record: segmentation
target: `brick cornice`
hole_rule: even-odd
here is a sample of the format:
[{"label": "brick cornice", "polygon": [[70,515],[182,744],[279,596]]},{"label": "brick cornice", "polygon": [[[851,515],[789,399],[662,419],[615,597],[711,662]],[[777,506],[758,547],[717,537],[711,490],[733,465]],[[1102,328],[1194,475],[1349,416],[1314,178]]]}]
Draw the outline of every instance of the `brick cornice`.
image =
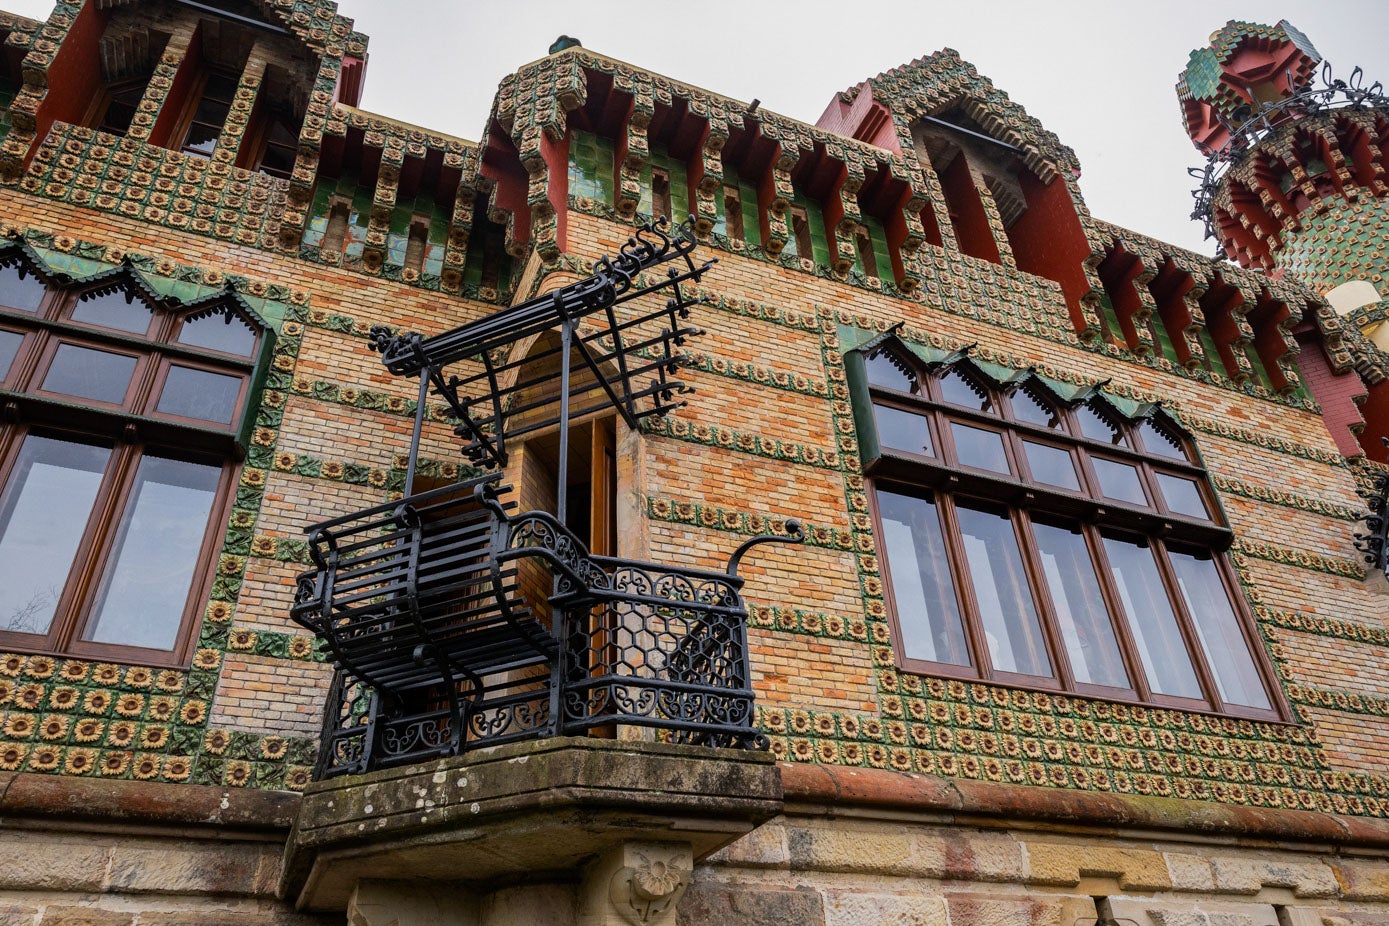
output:
[{"label": "brick cornice", "polygon": [[1389,848],[1389,820],[1306,811],[1242,806],[1161,797],[1089,792],[968,780],[879,769],[781,763],[782,785],[789,812],[793,803],[828,804],[840,810],[853,806],[951,815],[955,822],[1002,828],[1024,820],[1077,826],[1174,831],[1178,833],[1226,836],[1236,838],[1304,842],[1383,849]]},{"label": "brick cornice", "polygon": [[293,824],[302,796],[294,792],[147,781],[91,779],[21,772],[0,774],[0,821],[7,822],[21,817],[109,824],[210,827],[221,830],[257,831],[282,837]]}]

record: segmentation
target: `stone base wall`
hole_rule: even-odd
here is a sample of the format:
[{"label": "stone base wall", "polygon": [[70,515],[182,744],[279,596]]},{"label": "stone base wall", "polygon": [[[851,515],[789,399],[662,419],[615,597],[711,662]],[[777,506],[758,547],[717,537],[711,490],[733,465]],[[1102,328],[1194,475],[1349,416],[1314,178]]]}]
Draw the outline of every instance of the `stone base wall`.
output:
[{"label": "stone base wall", "polygon": [[146,826],[133,831],[89,830],[21,823],[0,831],[0,926],[309,926],[334,920],[296,914],[274,897],[284,847],[282,839],[165,832]]},{"label": "stone base wall", "polygon": [[800,926],[863,926],[880,923],[919,926],[1138,926],[1339,926],[1389,924],[1389,853],[1339,853],[1326,846],[1261,845],[1238,839],[1170,837],[1137,832],[1100,834],[1045,827],[996,829],[944,823],[905,814],[860,814],[842,806],[832,811],[789,811],[698,866],[677,911],[681,926],[751,926],[768,923],[794,923]]}]

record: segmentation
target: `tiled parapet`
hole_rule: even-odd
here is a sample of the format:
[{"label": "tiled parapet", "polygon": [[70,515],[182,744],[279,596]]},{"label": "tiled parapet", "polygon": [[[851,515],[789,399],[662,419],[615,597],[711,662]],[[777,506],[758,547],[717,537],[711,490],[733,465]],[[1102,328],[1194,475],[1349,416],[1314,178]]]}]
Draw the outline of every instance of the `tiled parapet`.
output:
[{"label": "tiled parapet", "polygon": [[187,230],[252,246],[273,248],[278,240],[281,216],[286,202],[287,183],[263,174],[233,167],[227,164],[101,133],[82,127],[58,124],[35,153],[33,163],[18,185],[22,190],[183,230]]},{"label": "tiled parapet", "polygon": [[41,108],[48,91],[47,70],[54,62],[63,41],[81,11],[81,3],[60,2],[55,5],[47,20],[31,34],[23,32],[12,33],[8,42],[27,49],[22,68],[25,81],[9,107],[10,130],[0,148],[0,182],[13,182],[21,173],[32,146],[41,129],[46,130],[48,125],[41,122]]}]

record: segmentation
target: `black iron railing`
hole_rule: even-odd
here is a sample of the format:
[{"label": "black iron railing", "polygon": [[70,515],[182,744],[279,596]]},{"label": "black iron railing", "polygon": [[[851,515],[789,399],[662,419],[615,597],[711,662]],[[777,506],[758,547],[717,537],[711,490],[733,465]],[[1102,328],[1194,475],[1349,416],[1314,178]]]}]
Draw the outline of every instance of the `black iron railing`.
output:
[{"label": "black iron railing", "polygon": [[[753,699],[738,561],[753,544],[804,539],[798,523],[788,522],[788,534],[756,536],[737,549],[726,572],[691,570],[590,554],[579,539],[547,512],[529,512],[513,517],[499,499],[498,477],[492,474],[319,525],[309,539],[314,568],[301,575],[292,617],[324,640],[339,667],[327,709],[319,774],[325,776],[367,771],[533,736],[584,734],[616,723],[665,729],[673,742],[749,748],[762,744],[753,724]],[[535,613],[517,582],[527,560],[543,569],[551,588],[549,619]]]},{"label": "black iron railing", "polygon": [[[433,338],[376,329],[372,342],[393,374],[420,376],[420,391],[406,498],[309,527],[311,569],[300,576],[291,616],[323,640],[337,667],[325,715],[319,777],[365,772],[529,737],[610,732],[616,724],[655,727],[672,742],[748,748],[766,745],[755,728],[740,560],[755,544],[804,540],[799,523],[786,521],[786,533],[755,536],[737,549],[722,573],[594,555],[560,518],[544,511],[515,512],[496,472],[418,494],[409,494],[429,392],[448,403],[467,458],[482,469],[506,465],[508,441],[556,427],[560,445],[556,511],[565,512],[569,420],[599,409],[614,409],[631,426],[677,407],[685,386],[673,377],[684,358],[674,350],[697,330],[687,322],[693,300],[681,287],[710,268],[693,262],[694,241],[688,224],[674,237],[659,224],[640,229],[615,260],[602,259],[594,276]],[[539,356],[512,357],[513,347],[556,332],[559,346]],[[663,309],[615,311],[624,302],[665,289]]]}]

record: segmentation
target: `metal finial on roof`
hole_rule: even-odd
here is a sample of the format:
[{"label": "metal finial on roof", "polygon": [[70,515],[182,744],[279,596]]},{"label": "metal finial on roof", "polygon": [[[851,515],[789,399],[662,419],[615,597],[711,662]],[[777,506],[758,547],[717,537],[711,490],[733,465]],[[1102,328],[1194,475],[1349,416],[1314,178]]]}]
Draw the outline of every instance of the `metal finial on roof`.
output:
[{"label": "metal finial on roof", "polygon": [[566,35],[560,35],[548,49],[548,54],[554,54],[572,47],[582,47],[582,43],[576,38]]}]

